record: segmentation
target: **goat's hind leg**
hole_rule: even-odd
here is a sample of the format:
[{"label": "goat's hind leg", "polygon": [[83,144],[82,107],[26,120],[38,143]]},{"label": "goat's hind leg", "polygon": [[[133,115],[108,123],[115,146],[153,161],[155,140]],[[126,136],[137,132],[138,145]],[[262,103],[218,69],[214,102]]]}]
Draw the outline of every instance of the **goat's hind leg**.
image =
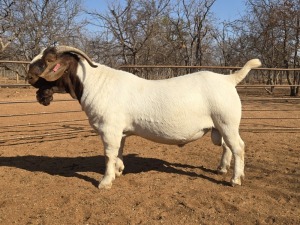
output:
[{"label": "goat's hind leg", "polygon": [[228,169],[229,169],[232,157],[232,153],[224,141],[221,134],[220,133],[216,128],[213,128],[211,134],[212,143],[218,146],[222,146],[223,150],[223,152],[221,160],[219,165],[217,169],[217,172],[220,174],[226,174]]},{"label": "goat's hind leg", "polygon": [[230,149],[232,152],[234,159],[234,171],[233,176],[231,180],[231,184],[234,186],[237,185],[241,185],[241,181],[244,177],[245,176],[244,173],[244,148],[245,146],[243,141],[240,137],[238,133],[230,136],[224,136],[224,140],[226,144]]},{"label": "goat's hind leg", "polygon": [[222,139],[222,143],[223,153],[221,159],[220,164],[217,169],[218,173],[221,174],[226,174],[228,170],[230,167],[231,162],[232,158],[232,153],[231,151],[224,141]]}]

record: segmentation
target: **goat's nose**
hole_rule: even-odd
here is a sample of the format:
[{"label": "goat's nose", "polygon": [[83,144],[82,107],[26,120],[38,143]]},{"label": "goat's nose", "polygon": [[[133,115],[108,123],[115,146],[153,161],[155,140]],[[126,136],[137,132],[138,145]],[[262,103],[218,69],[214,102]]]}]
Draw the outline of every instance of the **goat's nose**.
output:
[{"label": "goat's nose", "polygon": [[27,80],[31,85],[34,81],[34,77],[30,75],[28,77],[27,75]]},{"label": "goat's nose", "polygon": [[27,77],[28,80],[30,80],[34,79],[34,76],[30,74],[28,74]]}]

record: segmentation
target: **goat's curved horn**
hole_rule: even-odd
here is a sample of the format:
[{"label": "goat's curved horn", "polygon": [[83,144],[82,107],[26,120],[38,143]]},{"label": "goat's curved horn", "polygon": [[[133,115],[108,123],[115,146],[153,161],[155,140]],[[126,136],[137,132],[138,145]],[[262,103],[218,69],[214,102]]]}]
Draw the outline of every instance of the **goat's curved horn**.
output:
[{"label": "goat's curved horn", "polygon": [[57,46],[56,49],[57,53],[73,52],[74,53],[78,54],[84,58],[86,59],[90,66],[95,68],[98,66],[96,65],[95,65],[93,61],[82,51],[76,48],[68,46]]}]

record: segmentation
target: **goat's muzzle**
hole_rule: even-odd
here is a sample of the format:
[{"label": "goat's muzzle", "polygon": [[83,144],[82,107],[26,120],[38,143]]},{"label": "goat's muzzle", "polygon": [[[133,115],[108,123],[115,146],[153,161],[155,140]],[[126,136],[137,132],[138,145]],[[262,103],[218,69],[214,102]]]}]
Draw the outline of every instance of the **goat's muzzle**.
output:
[{"label": "goat's muzzle", "polygon": [[51,105],[50,104],[50,103],[53,99],[53,95],[54,93],[52,89],[51,88],[49,89],[45,88],[44,90],[44,88],[40,88],[36,93],[36,97],[39,103],[45,106]]}]

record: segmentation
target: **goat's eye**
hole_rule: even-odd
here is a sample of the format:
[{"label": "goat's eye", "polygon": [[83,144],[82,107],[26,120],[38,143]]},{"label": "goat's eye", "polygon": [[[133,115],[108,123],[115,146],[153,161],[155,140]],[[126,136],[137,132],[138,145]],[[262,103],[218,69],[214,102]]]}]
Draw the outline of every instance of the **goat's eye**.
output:
[{"label": "goat's eye", "polygon": [[45,67],[46,67],[45,64],[41,64],[43,65],[40,65],[39,69],[42,71],[44,71]]}]

